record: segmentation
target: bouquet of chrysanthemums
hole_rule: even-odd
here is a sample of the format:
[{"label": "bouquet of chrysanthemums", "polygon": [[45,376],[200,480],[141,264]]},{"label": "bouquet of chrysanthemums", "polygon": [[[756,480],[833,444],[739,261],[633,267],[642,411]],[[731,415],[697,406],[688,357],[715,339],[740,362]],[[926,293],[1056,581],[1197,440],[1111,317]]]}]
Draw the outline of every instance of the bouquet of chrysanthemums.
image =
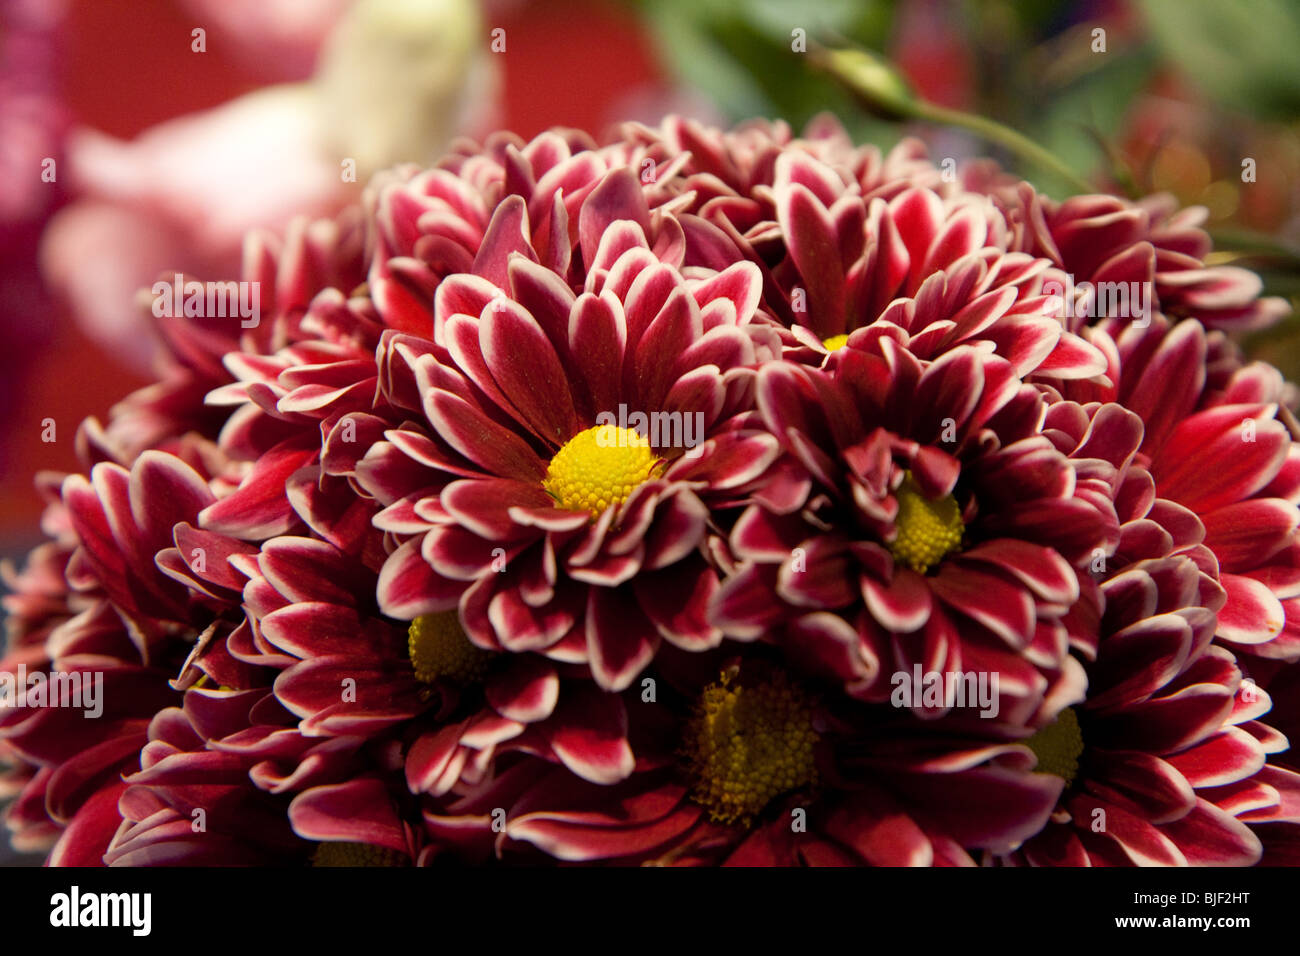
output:
[{"label": "bouquet of chrysanthemums", "polygon": [[1246,361],[1230,335],[1272,323],[1289,311],[1249,271],[1207,265],[1203,211],[1092,194],[1055,202],[988,163],[934,164],[912,139],[883,154],[820,118],[798,138],[781,122],[723,132],[671,117],[657,128],[628,124],[603,146],[572,130],[459,142],[437,166],[387,171],[344,216],[248,237],[240,277],[166,276],[149,297],[173,357],[158,379],[76,433],[83,473],[44,477],[47,540],[13,571],[0,726],[13,844],[48,851],[51,864],[654,864],[1087,865],[1300,863],[1300,777],[1286,737],[1300,691],[1300,455],[1291,388],[1271,366]]}]

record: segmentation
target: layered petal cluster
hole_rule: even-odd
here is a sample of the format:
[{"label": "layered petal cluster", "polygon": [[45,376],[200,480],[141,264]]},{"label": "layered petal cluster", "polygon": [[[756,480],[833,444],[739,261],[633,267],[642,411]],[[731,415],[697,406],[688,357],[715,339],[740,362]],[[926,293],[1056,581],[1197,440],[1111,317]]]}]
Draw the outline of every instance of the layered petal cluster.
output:
[{"label": "layered petal cluster", "polygon": [[1062,778],[1067,785],[1048,825],[1002,862],[1035,865],[1250,865],[1262,859],[1264,831],[1291,831],[1300,775],[1271,761],[1287,748],[1287,738],[1258,719],[1272,708],[1270,696],[1244,674],[1233,653],[1213,642],[1228,597],[1202,526],[1177,503],[1155,497],[1159,486],[1142,466],[1132,468],[1118,497],[1122,541],[1089,611],[1097,616],[1097,644],[1081,649],[1087,672],[1086,696],[1024,742],[1037,755],[1039,769]]},{"label": "layered petal cluster", "polygon": [[1200,206],[1181,210],[1170,195],[1162,194],[1133,203],[1113,196],[1077,196],[1058,204],[1025,190],[1017,190],[1016,197],[1025,226],[1016,248],[1046,258],[1072,276],[1076,284],[1135,283],[1152,289],[1160,310],[1172,318],[1194,318],[1210,329],[1247,330],[1270,326],[1291,311],[1285,298],[1261,297],[1262,283],[1257,274],[1236,266],[1203,264],[1211,250],[1211,240],[1202,227],[1208,212]]},{"label": "layered petal cluster", "polygon": [[[1300,467],[1289,386],[1268,366],[1245,363],[1226,331],[1266,324],[1282,312],[1247,272],[1210,266],[1197,212],[1095,195],[1055,202],[985,164],[943,170],[912,140],[881,155],[823,117],[799,137],[779,121],[718,132],[672,116],[655,128],[628,123],[603,144],[570,129],[458,142],[435,168],[402,167],[377,175],[355,210],[246,241],[242,280],[260,289],[260,323],[195,316],[161,320],[171,355],[159,381],[78,431],[82,473],[43,477],[50,540],[6,576],[10,635],[0,680],[25,671],[103,680],[100,716],[18,689],[0,701],[0,747],[13,841],[58,863],[280,865],[570,864],[733,865],[1082,865],[1295,862],[1300,841],[1300,769],[1288,747],[1300,659]],[[1139,316],[1097,310],[1069,281],[1145,283],[1151,307]]]},{"label": "layered petal cluster", "polygon": [[1195,514],[1204,529],[1204,545],[1212,554],[1228,601],[1218,613],[1217,637],[1227,646],[1243,653],[1294,662],[1300,658],[1297,624],[1300,592],[1300,449],[1290,408],[1291,391],[1276,370],[1259,363],[1245,364],[1234,346],[1194,321],[1171,324],[1160,315],[1146,328],[1108,320],[1088,332],[1109,357],[1106,384],[1063,383],[1064,394],[1120,402],[1144,419],[1144,433],[1139,458],[1150,472],[1157,494]]},{"label": "layered petal cluster", "polygon": [[[438,316],[446,343],[417,356],[407,346],[396,349],[380,396],[418,396],[423,418],[388,431],[357,466],[357,482],[385,506],[374,524],[404,540],[386,563],[378,588],[381,608],[401,620],[458,607],[470,639],[485,649],[536,652],[588,668],[602,689],[626,688],[653,654],[661,637],[685,648],[709,648],[721,638],[703,615],[717,580],[699,552],[710,510],[745,496],[778,456],[772,435],[735,420],[750,400],[754,364],[779,349],[771,328],[750,325],[758,295],[757,271],[743,262],[706,279],[690,280],[654,257],[637,225],[624,221],[607,231],[580,295],[522,256],[513,257],[506,280],[511,296],[475,277],[452,277],[440,289],[439,302],[458,297],[457,312]],[[644,434],[625,424],[635,418],[650,423]]]},{"label": "layered petal cluster", "polygon": [[713,257],[744,258],[758,265],[764,276],[764,306],[791,331],[786,339],[792,358],[815,363],[857,330],[891,328],[919,358],[933,358],[960,344],[990,343],[1024,375],[1031,369],[1065,378],[1088,378],[1104,368],[1100,353],[1054,317],[1061,303],[1044,288],[1045,280],[1057,274],[1049,257],[1017,245],[1014,219],[984,194],[948,189],[941,171],[928,162],[920,142],[906,140],[884,157],[872,148],[854,149],[838,125],[823,118],[803,141],[789,142],[788,130],[758,127],[713,139],[687,124],[666,120],[657,145],[672,155],[690,157],[683,183],[689,256],[698,245]]},{"label": "layered petal cluster", "polygon": [[1262,841],[1249,825],[1288,819],[1300,794],[1300,774],[1265,762],[1269,754],[1287,748],[1286,738],[1257,719],[1272,707],[1268,695],[1243,677],[1231,653],[1213,644],[1214,608],[1222,602],[1222,592],[1190,557],[1179,555],[1137,561],[1102,584],[1106,607],[1096,659],[1088,666],[1088,697],[1026,742],[1039,758],[1039,766],[1064,779],[1068,785],[1048,825],[1014,854],[1013,861],[1035,865],[1251,865],[1262,857]]},{"label": "layered petal cluster", "polygon": [[[242,332],[202,318],[178,316],[164,320],[159,332],[172,346],[157,383],[132,394],[110,410],[106,423],[88,418],[76,432],[76,449],[85,474],[40,476],[39,484],[49,503],[42,524],[53,540],[34,551],[22,573],[5,567],[8,646],[0,668],[15,688],[0,716],[0,752],[8,765],[5,788],[16,795],[5,816],[16,846],[29,850],[52,848],[51,863],[99,864],[118,824],[122,774],[136,770],[153,716],[180,701],[178,678],[198,648],[218,646],[241,628],[240,585],[227,564],[228,550],[216,550],[197,528],[201,512],[244,482],[252,464],[218,443],[229,416],[204,402],[208,391],[230,381],[221,359],[240,343],[300,336],[298,329],[306,301],[327,282],[356,270],[360,245],[346,242],[358,218],[353,212],[339,221],[295,225],[284,238],[253,233],[246,242],[246,280],[266,290],[261,329]],[[47,688],[100,685],[98,714],[82,693],[77,707],[29,704],[19,679],[41,672]],[[203,569],[205,582],[198,585],[186,562]],[[228,662],[216,679],[243,665]]]},{"label": "layered petal cluster", "polygon": [[[12,693],[0,715],[0,742],[32,774],[9,811],[8,821],[25,847],[66,827],[50,858],[57,862],[95,862],[105,849],[102,831],[82,832],[85,818],[113,812],[113,803],[95,798],[104,790],[120,789],[119,773],[136,759],[153,713],[175,702],[176,693],[169,681],[184,658],[184,644],[233,627],[223,609],[165,576],[154,563],[155,555],[172,540],[172,527],[194,517],[213,498],[203,477],[179,458],[149,450],[128,469],[110,461],[96,464],[88,478],[72,474],[62,481],[61,498],[49,518],[67,522],[61,540],[38,550],[25,572],[12,581],[18,592],[6,598],[12,640],[0,668],[12,675]],[[31,674],[43,677],[44,699],[32,700],[38,691]],[[56,592],[55,570],[66,585]],[[69,698],[52,699],[65,690]]]},{"label": "layered petal cluster", "polygon": [[[914,671],[999,673],[1003,718],[1032,722],[1059,678],[1079,680],[1070,666],[1071,609],[1093,585],[1087,568],[1114,552],[1120,538],[1113,497],[1141,434],[1134,416],[1114,404],[1097,409],[1079,442],[1058,447],[1047,404],[1039,390],[1020,381],[1007,361],[968,346],[955,349],[934,362],[922,362],[884,333],[867,350],[848,345],[824,371],[789,363],[769,363],[759,370],[757,414],[809,476],[807,496],[796,511],[752,503],[735,523],[726,545],[734,565],[715,602],[714,616],[730,638],[775,640],[810,668],[840,682],[848,695],[878,702],[893,696],[893,675]],[[910,704],[921,716],[942,714],[917,695]],[[1078,406],[1057,405],[1052,415],[1085,414]]]}]

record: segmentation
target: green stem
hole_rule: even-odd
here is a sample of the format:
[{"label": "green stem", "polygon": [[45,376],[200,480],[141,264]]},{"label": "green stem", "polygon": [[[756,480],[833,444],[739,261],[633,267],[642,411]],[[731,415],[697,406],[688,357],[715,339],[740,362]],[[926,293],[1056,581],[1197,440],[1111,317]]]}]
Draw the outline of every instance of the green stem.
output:
[{"label": "green stem", "polygon": [[[988,118],[937,105],[918,97],[897,70],[885,60],[867,51],[849,47],[813,49],[809,51],[812,63],[832,77],[877,114],[894,121],[910,119],[964,129],[1053,174],[1079,192],[1095,192],[1095,187],[1048,150],[1015,129]],[[1251,257],[1265,257],[1283,261],[1291,270],[1300,269],[1300,245],[1266,234],[1244,229],[1220,228],[1209,231],[1216,250]],[[1110,156],[1120,182],[1131,187],[1132,180],[1115,156]]]},{"label": "green stem", "polygon": [[915,102],[914,116],[919,120],[966,129],[987,141],[1003,147],[1027,161],[1055,175],[1067,183],[1077,192],[1087,193],[1096,191],[1095,187],[1069,167],[1053,153],[1014,129],[988,118],[937,105],[918,98]]},{"label": "green stem", "polygon": [[1130,200],[1138,200],[1142,194],[1137,184],[1133,170],[1116,148],[1097,128],[1091,126],[1083,128],[1107,159],[1112,177]]},{"label": "green stem", "polygon": [[1300,247],[1284,239],[1267,234],[1244,228],[1220,227],[1207,230],[1211,236],[1216,251],[1232,251],[1244,256],[1259,255],[1285,260],[1293,264],[1300,262]]},{"label": "green stem", "polygon": [[906,82],[889,63],[863,50],[842,48],[810,50],[812,63],[825,71],[879,114],[894,119],[911,119],[965,129],[992,143],[1003,147],[1027,161],[1055,175],[1079,192],[1094,192],[1095,188],[1051,152],[1013,128],[984,117],[937,105],[915,95]]}]

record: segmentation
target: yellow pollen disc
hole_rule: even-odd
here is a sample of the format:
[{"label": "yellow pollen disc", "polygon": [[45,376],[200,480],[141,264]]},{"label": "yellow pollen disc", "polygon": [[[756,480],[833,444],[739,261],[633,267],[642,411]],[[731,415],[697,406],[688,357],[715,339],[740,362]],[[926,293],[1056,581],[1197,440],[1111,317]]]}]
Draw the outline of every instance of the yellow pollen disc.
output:
[{"label": "yellow pollen disc", "polygon": [[648,441],[634,430],[607,424],[586,429],[568,441],[552,458],[542,485],[562,508],[574,511],[590,511],[594,516],[626,500],[637,487],[656,475],[661,462]]},{"label": "yellow pollen disc", "polygon": [[191,689],[216,689],[217,691],[228,692],[234,691],[236,688],[221,684],[214,685],[211,679],[208,675],[204,674],[191,686]]},{"label": "yellow pollen disc", "polygon": [[1078,771],[1078,761],[1084,749],[1083,739],[1077,718],[1073,709],[1067,708],[1060,713],[1054,722],[1041,729],[1024,742],[1038,757],[1037,771],[1057,775],[1066,781],[1067,786],[1072,783]]},{"label": "yellow pollen disc", "polygon": [[737,684],[728,674],[706,688],[687,727],[684,749],[695,784],[691,796],[708,811],[714,821],[727,824],[738,822],[747,825],[771,800],[781,794],[815,783],[814,746],[818,738],[812,726],[811,704],[805,693],[781,672],[773,671],[770,677],[755,683]]},{"label": "yellow pollen disc", "polygon": [[397,867],[407,865],[408,859],[406,855],[385,847],[353,842],[322,842],[317,848],[312,857],[312,865],[316,867]]},{"label": "yellow pollen disc", "polygon": [[411,622],[408,632],[408,650],[417,680],[430,685],[441,678],[463,686],[483,678],[492,654],[472,644],[464,633],[455,610],[420,616]]},{"label": "yellow pollen disc", "polygon": [[889,547],[896,561],[922,574],[946,556],[961,547],[964,526],[956,499],[951,494],[937,500],[926,497],[909,471],[903,481],[894,493],[898,503],[898,512],[895,520],[897,535]]},{"label": "yellow pollen disc", "polygon": [[832,352],[844,347],[847,343],[849,337],[848,334],[840,334],[828,338],[823,341],[823,347],[828,351]]}]

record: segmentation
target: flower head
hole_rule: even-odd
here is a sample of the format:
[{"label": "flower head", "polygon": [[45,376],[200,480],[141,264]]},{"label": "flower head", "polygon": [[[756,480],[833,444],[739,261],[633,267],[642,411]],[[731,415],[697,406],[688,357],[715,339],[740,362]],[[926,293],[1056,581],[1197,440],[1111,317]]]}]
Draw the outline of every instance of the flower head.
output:
[{"label": "flower head", "polygon": [[[165,328],[173,355],[163,379],[80,430],[83,473],[47,481],[49,541],[7,577],[10,638],[0,679],[26,668],[105,677],[103,718],[52,707],[0,712],[9,824],[21,846],[51,848],[51,863],[403,865],[435,862],[886,865],[1244,863],[1294,859],[1298,780],[1283,734],[1260,720],[1294,677],[1300,476],[1285,383],[1267,366],[1245,364],[1220,328],[1257,323],[1277,312],[1245,278],[1201,266],[1206,247],[1190,215],[1098,196],[1053,203],[981,165],[950,183],[910,140],[882,157],[822,119],[800,138],[779,122],[719,133],[672,117],[656,129],[628,124],[603,146],[572,130],[460,143],[432,170],[404,167],[376,176],[358,209],[247,242],[244,278],[267,286],[266,319],[254,330],[180,319]],[[1154,282],[1151,319],[1067,313],[1051,285],[1068,273]]]}]

